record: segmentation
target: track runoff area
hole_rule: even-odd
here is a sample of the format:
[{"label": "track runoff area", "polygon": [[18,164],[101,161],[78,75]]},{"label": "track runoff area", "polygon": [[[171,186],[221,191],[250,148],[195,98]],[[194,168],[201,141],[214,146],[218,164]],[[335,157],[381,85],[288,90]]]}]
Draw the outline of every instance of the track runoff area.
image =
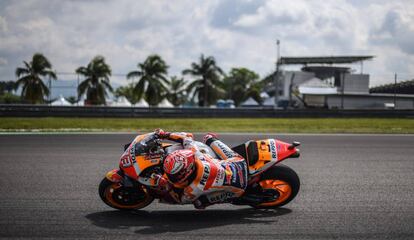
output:
[{"label": "track runoff area", "polygon": [[[414,135],[376,135],[294,134],[284,135],[262,134],[222,134],[220,139],[233,146],[251,139],[276,138],[287,142],[296,140],[301,142],[301,158],[289,159],[284,162],[297,172],[301,180],[301,189],[294,201],[277,210],[257,210],[244,206],[216,205],[201,211],[189,206],[174,206],[154,202],[143,210],[134,212],[122,212],[109,208],[99,199],[97,188],[106,171],[116,167],[124,144],[130,141],[132,134],[46,134],[0,135],[0,171],[2,178],[0,182],[0,238],[109,238],[178,239],[213,239],[217,238],[236,239],[330,239],[335,238],[414,239]],[[201,139],[202,135],[196,134],[196,139]]]}]

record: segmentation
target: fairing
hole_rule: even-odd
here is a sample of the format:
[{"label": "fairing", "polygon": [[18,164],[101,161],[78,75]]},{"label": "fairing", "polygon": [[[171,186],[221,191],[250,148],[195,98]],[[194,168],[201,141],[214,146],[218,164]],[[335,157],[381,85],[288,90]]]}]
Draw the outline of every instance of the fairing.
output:
[{"label": "fairing", "polygon": [[247,142],[244,146],[245,149],[243,157],[245,157],[249,164],[249,175],[254,176],[263,172],[273,165],[282,161],[294,155],[298,155],[299,151],[296,147],[292,147],[291,144],[279,140],[273,139],[264,139],[266,140],[251,141]]},{"label": "fairing", "polygon": [[119,168],[128,176],[136,180],[140,177],[145,170],[155,166],[160,165],[162,156],[159,154],[154,154],[148,153],[144,148],[146,147],[145,143],[148,137],[149,138],[153,136],[149,134],[143,134],[145,135],[140,135],[136,137],[132,143],[130,144],[121,157],[119,164]]}]

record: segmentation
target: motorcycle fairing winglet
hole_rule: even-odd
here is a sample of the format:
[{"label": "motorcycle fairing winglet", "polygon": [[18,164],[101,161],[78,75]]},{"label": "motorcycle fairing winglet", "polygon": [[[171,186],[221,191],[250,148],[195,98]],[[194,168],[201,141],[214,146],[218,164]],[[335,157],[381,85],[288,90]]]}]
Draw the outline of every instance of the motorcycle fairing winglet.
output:
[{"label": "motorcycle fairing winglet", "polygon": [[119,169],[114,169],[112,170],[108,172],[107,171],[106,178],[110,181],[116,183],[121,182],[123,178],[120,173]]}]

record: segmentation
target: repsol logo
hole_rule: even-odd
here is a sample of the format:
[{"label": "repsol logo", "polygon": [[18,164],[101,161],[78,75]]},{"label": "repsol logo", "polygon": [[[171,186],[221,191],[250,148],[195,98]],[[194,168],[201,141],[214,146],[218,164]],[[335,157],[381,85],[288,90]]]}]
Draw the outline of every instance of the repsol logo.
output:
[{"label": "repsol logo", "polygon": [[231,151],[229,151],[228,147],[219,142],[217,142],[217,145],[224,154],[224,155],[228,157],[232,157],[233,155]]},{"label": "repsol logo", "polygon": [[204,172],[202,178],[201,177],[200,184],[204,186],[205,186],[206,183],[210,174],[210,169],[209,165],[204,165]]},{"label": "repsol logo", "polygon": [[136,162],[135,155],[135,145],[131,144],[132,148],[131,146],[129,153],[130,151],[130,155],[132,159],[132,162],[135,163]]},{"label": "repsol logo", "polygon": [[276,159],[277,158],[277,154],[276,147],[274,140],[271,140],[270,143],[270,147],[271,155],[272,159]]}]

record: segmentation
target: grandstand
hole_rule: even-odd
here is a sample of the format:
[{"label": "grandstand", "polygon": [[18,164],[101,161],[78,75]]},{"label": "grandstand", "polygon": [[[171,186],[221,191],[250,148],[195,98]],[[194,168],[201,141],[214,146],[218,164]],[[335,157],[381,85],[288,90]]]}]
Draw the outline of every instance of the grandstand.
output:
[{"label": "grandstand", "polygon": [[400,94],[413,94],[414,96],[414,78],[413,80],[403,81],[396,84],[392,83],[393,84],[387,84],[375,87],[370,88],[370,93],[386,93],[395,94],[393,93]]}]

